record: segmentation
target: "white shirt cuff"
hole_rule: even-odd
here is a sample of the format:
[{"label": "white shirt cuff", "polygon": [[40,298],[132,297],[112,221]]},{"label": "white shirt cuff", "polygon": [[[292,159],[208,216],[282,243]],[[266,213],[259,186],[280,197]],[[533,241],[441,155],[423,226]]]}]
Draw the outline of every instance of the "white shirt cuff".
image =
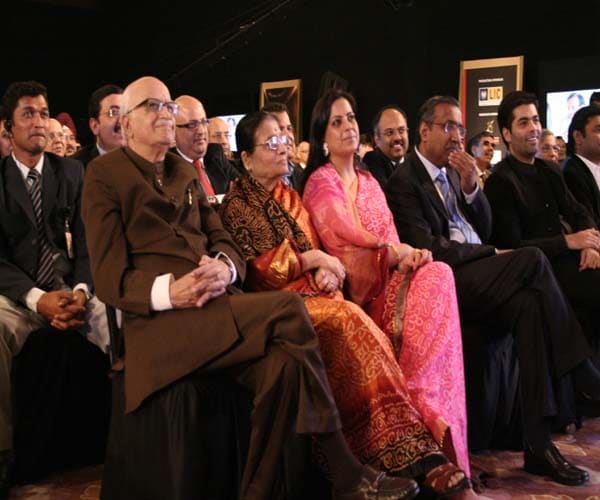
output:
[{"label": "white shirt cuff", "polygon": [[91,295],[89,291],[89,289],[86,283],[79,283],[73,288],[73,292],[77,291],[78,290],[82,290],[86,296],[86,300],[90,300],[91,299]]},{"label": "white shirt cuff", "polygon": [[28,291],[24,298],[24,302],[29,309],[37,314],[37,304],[43,294],[47,293],[45,291],[36,287],[34,287]]},{"label": "white shirt cuff", "polygon": [[151,309],[155,311],[163,311],[173,309],[170,299],[170,285],[174,279],[174,275],[170,273],[159,276],[155,278],[151,291]]},{"label": "white shirt cuff", "polygon": [[233,262],[229,257],[228,255],[223,252],[219,251],[215,256],[216,259],[224,258],[227,262],[229,269],[230,267],[231,279],[229,283],[230,284],[232,284],[236,282],[237,278],[237,270]]},{"label": "white shirt cuff", "polygon": [[463,193],[464,197],[467,204],[471,204],[474,200],[478,193],[480,189],[478,183],[476,183],[476,185],[475,189],[472,193],[468,194],[464,193],[464,190]]}]

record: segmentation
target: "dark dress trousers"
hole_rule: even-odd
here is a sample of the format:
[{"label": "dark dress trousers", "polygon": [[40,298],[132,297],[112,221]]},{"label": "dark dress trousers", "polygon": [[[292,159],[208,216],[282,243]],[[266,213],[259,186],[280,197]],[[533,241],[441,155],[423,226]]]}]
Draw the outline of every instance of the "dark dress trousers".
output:
[{"label": "dark dress trousers", "polygon": [[590,342],[594,345],[596,354],[600,354],[600,319],[597,314],[600,309],[600,270],[593,269],[579,270],[580,252],[568,249],[564,234],[563,219],[574,232],[597,226],[584,206],[577,202],[565,184],[560,172],[540,159],[535,159],[534,165],[525,164],[510,156],[497,165],[495,171],[486,184],[485,191],[492,207],[494,221],[492,239],[495,244],[503,248],[536,247],[542,250],[551,263],[556,277],[571,305],[575,310]]},{"label": "dark dress trousers", "polygon": [[382,189],[384,189],[387,183],[389,178],[397,167],[394,164],[379,148],[376,148],[372,151],[370,151],[365,154],[362,161],[368,168],[371,173],[379,183]]},{"label": "dark dress trousers", "polygon": [[[462,212],[479,234],[482,244],[459,243],[449,239],[448,213],[425,167],[413,151],[389,179],[385,192],[401,240],[418,248],[426,248],[432,251],[434,259],[446,262],[453,268],[461,317],[464,323],[478,322],[498,326],[512,332],[520,365],[523,413],[526,423],[533,418],[556,415],[557,411],[552,381],[562,376],[591,355],[591,351],[572,312],[555,279],[549,262],[537,248],[526,248],[507,253],[496,255],[494,247],[486,243],[491,231],[491,211],[485,195],[480,191],[471,205],[467,204],[461,191],[458,173],[448,168],[449,186],[454,190]],[[482,334],[495,330],[485,328],[479,330]]]},{"label": "dark dress trousers", "polygon": [[572,155],[566,161],[563,170],[564,179],[569,189],[577,201],[584,206],[592,216],[596,227],[600,227],[600,191],[594,177],[585,163],[576,155]]},{"label": "dark dress trousers", "polygon": [[155,277],[172,272],[176,279],[195,269],[203,255],[213,255],[220,251],[228,255],[235,265],[242,281],[245,270],[243,257],[203,193],[196,173],[183,158],[169,153],[161,165],[152,164],[129,149],[121,148],[95,159],[87,169],[83,192],[82,215],[88,231],[88,244],[97,293],[104,302],[122,310],[125,357],[125,412],[143,411],[145,399],[162,389],[169,390],[176,382],[197,372],[229,374],[254,394],[251,441],[242,486],[242,498],[269,497],[276,477],[284,443],[290,432],[309,434],[336,431],[341,426],[318,347],[318,342],[301,298],[296,294],[281,292],[242,294],[231,285],[226,294],[210,301],[202,307],[158,312],[151,310],[150,297]]}]

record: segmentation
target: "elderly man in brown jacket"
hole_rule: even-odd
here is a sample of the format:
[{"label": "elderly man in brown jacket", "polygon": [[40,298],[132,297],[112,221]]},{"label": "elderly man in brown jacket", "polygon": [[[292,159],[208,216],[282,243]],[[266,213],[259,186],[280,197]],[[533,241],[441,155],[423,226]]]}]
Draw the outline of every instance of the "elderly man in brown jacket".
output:
[{"label": "elderly man in brown jacket", "polygon": [[300,297],[282,291],[257,294],[238,294],[234,285],[243,279],[245,268],[241,254],[209,205],[194,170],[180,157],[167,152],[174,139],[175,119],[178,109],[165,85],[153,77],[144,77],[130,84],[123,94],[121,120],[128,145],[99,157],[89,164],[84,185],[82,209],[96,291],[103,301],[122,310],[125,345],[125,395],[126,413],[144,406],[144,398],[197,371],[229,373],[255,393],[250,449],[241,489],[243,499],[270,498],[285,436],[291,431],[315,435],[325,453],[336,493],[350,493],[349,498],[375,498],[379,488],[379,498],[412,498],[418,489],[415,482],[406,479],[385,477],[358,462],[346,446],[314,332]]}]

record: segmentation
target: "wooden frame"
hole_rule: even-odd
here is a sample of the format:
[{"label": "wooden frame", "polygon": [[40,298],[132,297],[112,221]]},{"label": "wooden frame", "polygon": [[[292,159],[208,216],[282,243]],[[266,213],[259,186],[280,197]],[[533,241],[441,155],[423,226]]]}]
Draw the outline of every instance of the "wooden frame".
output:
[{"label": "wooden frame", "polygon": [[260,86],[260,108],[269,103],[274,102],[285,104],[288,109],[290,120],[294,128],[296,141],[301,141],[301,80],[299,79],[271,82],[262,82]]},{"label": "wooden frame", "polygon": [[504,148],[496,118],[498,106],[505,95],[515,90],[522,90],[523,78],[524,56],[502,58],[460,61],[459,97],[463,118],[463,123],[468,130],[466,140],[478,133],[486,130],[493,133],[503,154]]}]

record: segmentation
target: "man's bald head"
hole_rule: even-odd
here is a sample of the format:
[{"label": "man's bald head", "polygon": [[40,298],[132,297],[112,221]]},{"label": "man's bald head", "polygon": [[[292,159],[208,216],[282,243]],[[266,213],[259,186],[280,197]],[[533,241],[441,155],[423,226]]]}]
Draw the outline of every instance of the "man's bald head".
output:
[{"label": "man's bald head", "polygon": [[64,133],[62,125],[58,120],[51,118],[48,123],[48,140],[46,144],[45,151],[54,153],[59,156],[64,157],[66,152],[66,145]]},{"label": "man's bald head", "polygon": [[[174,141],[175,129],[175,117],[177,113],[177,105],[171,101],[170,92],[164,83],[154,77],[143,77],[129,84],[123,94],[121,108],[121,119],[127,145],[137,153],[149,161],[159,161],[163,159],[168,149]],[[162,108],[159,112],[158,107]]]},{"label": "man's bald head", "polygon": [[204,157],[207,148],[208,140],[208,124],[206,118],[206,113],[203,104],[197,99],[191,96],[184,95],[177,98],[175,102],[180,106],[179,113],[177,117],[176,141],[177,147],[184,155],[193,160]]},{"label": "man's bald head", "polygon": [[228,158],[231,156],[231,150],[229,140],[230,134],[228,125],[226,121],[218,117],[210,118],[209,129],[208,128],[209,136],[209,143],[214,143],[221,144],[225,153]]}]

